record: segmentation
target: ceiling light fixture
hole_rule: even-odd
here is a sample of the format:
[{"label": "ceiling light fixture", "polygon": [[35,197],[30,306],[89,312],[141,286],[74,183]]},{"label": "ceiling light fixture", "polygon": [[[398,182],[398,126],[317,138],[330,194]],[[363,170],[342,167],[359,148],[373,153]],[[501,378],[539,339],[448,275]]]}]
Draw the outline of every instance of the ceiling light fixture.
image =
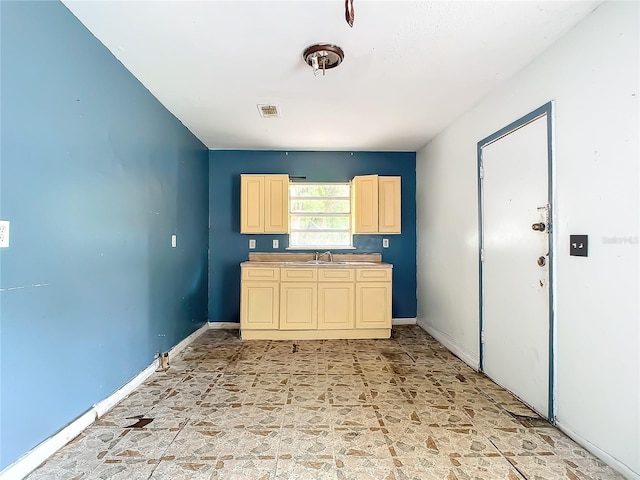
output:
[{"label": "ceiling light fixture", "polygon": [[324,76],[326,70],[337,67],[344,60],[344,52],[340,47],[330,44],[315,44],[306,48],[303,53],[303,58],[306,63],[313,68],[314,75],[317,76],[321,69]]}]

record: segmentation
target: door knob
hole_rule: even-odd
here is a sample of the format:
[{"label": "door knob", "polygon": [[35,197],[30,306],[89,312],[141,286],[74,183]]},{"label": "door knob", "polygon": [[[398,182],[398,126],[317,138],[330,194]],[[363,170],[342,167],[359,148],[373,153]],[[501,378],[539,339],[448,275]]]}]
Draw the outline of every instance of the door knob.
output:
[{"label": "door knob", "polygon": [[546,264],[546,260],[545,256],[540,256],[539,258],[538,256],[537,262],[540,267],[544,266]]},{"label": "door knob", "polygon": [[537,223],[532,224],[532,229],[535,231],[541,231],[541,232],[545,231],[546,226],[545,223],[541,222]]}]

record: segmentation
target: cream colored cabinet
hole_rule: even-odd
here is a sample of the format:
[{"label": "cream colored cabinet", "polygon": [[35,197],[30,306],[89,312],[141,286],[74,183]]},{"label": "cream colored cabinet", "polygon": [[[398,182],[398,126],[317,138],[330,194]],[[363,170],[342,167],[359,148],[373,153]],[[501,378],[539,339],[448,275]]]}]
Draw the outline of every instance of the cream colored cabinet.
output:
[{"label": "cream colored cabinet", "polygon": [[313,330],[317,328],[317,268],[281,268],[280,277],[281,277],[280,292],[280,315],[279,326],[280,330]]},{"label": "cream colored cabinet", "polygon": [[241,225],[240,229],[241,233],[264,233],[264,187],[265,185],[264,176],[250,175],[241,175]]},{"label": "cream colored cabinet", "polygon": [[265,233],[288,233],[289,228],[288,217],[289,208],[288,204],[289,200],[289,179],[288,175],[265,175],[265,225],[264,229]]},{"label": "cream colored cabinet", "polygon": [[378,233],[378,210],[379,206],[378,197],[378,175],[369,175],[367,176],[355,176],[352,182],[352,202],[353,224],[353,233]]},{"label": "cream colored cabinet", "polygon": [[317,327],[317,283],[313,282],[289,282],[285,283],[281,283],[280,296],[280,330],[315,330]]},{"label": "cream colored cabinet", "polygon": [[390,234],[401,234],[401,176],[388,176],[368,175],[354,177],[352,184],[352,200],[353,234],[375,234],[379,233]]},{"label": "cream colored cabinet", "polygon": [[252,330],[270,330],[277,329],[279,324],[280,289],[279,276],[279,268],[267,268],[251,267],[242,269],[241,294],[241,304],[240,319],[241,329]]},{"label": "cream colored cabinet", "polygon": [[277,268],[242,266],[241,309],[242,338],[283,339],[356,338],[389,338],[391,326],[391,290],[392,268],[305,267],[285,267]]},{"label": "cream colored cabinet", "polygon": [[392,275],[391,269],[356,269],[356,285],[355,296],[356,300],[355,313],[355,328],[366,328],[373,329],[378,328],[391,329],[391,313],[392,303],[391,299],[392,291],[391,275]]},{"label": "cream colored cabinet", "polygon": [[288,233],[288,197],[289,179],[288,175],[264,175],[242,174],[241,179],[241,220],[240,233]]},{"label": "cream colored cabinet", "polygon": [[350,329],[354,328],[355,313],[355,269],[343,269],[323,268],[319,269],[318,282],[318,329],[330,330],[331,329]]},{"label": "cream colored cabinet", "polygon": [[378,176],[378,233],[401,234],[401,177],[397,176]]}]

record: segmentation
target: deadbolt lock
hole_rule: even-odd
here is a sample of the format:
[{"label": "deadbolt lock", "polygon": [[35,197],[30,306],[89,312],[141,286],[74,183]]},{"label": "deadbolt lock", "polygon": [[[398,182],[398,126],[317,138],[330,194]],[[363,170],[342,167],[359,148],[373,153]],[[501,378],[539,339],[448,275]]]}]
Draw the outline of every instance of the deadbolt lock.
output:
[{"label": "deadbolt lock", "polygon": [[545,223],[541,222],[540,223],[536,223],[532,224],[532,229],[535,231],[541,231],[541,232],[545,231],[546,227]]},{"label": "deadbolt lock", "polygon": [[546,260],[545,256],[539,256],[537,262],[540,267],[542,267],[546,264]]}]

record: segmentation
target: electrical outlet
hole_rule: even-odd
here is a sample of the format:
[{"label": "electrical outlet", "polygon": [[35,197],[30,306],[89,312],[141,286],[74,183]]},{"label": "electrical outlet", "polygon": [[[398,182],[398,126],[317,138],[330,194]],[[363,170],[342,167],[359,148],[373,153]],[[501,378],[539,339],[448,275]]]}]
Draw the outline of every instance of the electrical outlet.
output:
[{"label": "electrical outlet", "polygon": [[9,230],[10,222],[8,221],[0,221],[0,248],[8,248],[9,246]]},{"label": "electrical outlet", "polygon": [[382,242],[383,246],[383,248],[389,248],[389,239],[385,238],[384,238]]},{"label": "electrical outlet", "polygon": [[256,247],[256,240],[254,239],[249,239],[249,249],[255,249]]},{"label": "electrical outlet", "polygon": [[275,249],[279,248],[279,240],[277,239],[273,239],[272,242],[272,247]]},{"label": "electrical outlet", "polygon": [[171,246],[172,248],[176,248],[177,244],[177,235],[173,234],[171,237]]}]

